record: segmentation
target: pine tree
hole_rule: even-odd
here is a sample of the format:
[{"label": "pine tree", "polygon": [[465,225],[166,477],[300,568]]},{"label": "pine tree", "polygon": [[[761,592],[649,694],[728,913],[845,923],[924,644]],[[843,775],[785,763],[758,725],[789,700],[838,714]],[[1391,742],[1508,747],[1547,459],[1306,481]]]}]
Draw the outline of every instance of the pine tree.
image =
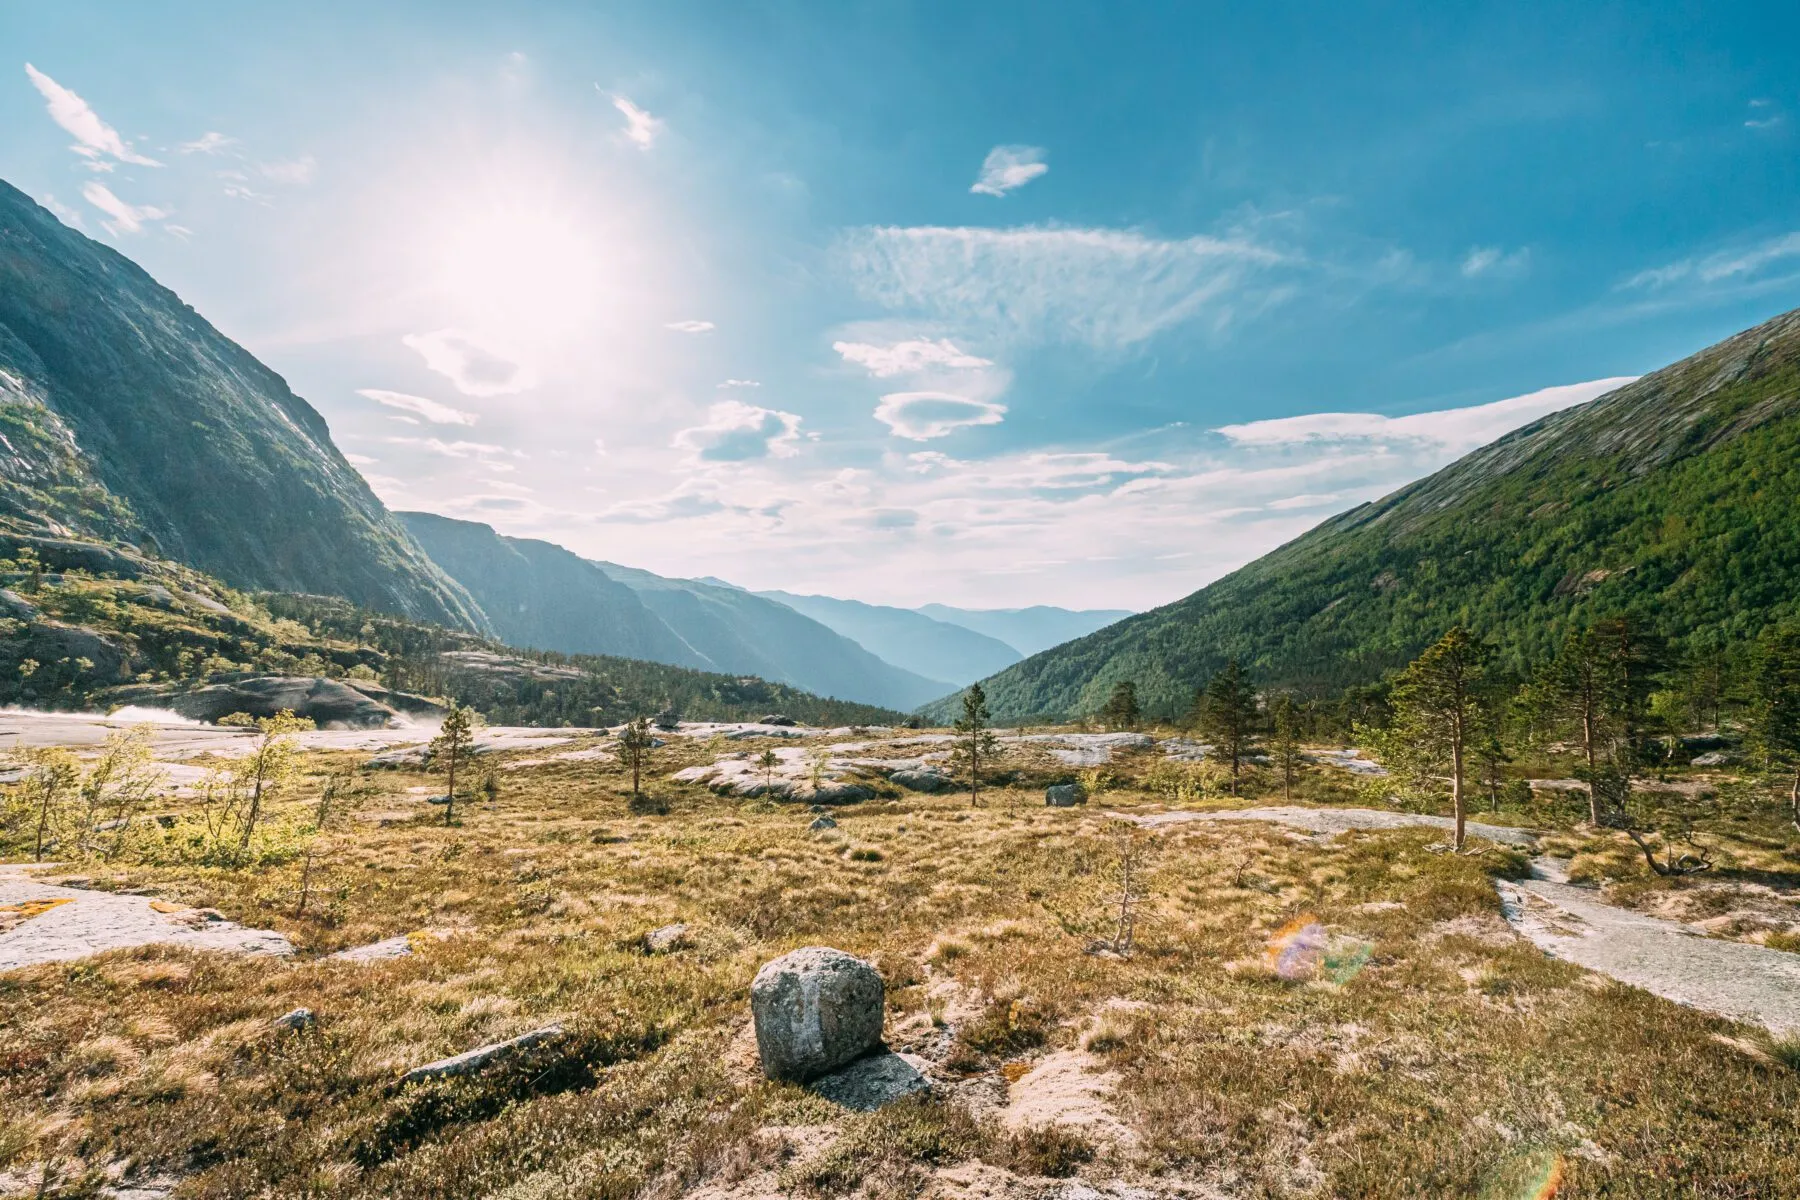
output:
[{"label": "pine tree", "polygon": [[953,763],[958,768],[966,768],[969,773],[971,806],[979,805],[980,772],[983,763],[998,754],[997,740],[991,730],[991,719],[984,691],[978,682],[970,685],[963,695],[963,716],[953,724],[957,739],[953,749]]},{"label": "pine tree", "polygon": [[641,794],[641,773],[648,751],[653,748],[654,740],[648,719],[640,716],[627,723],[619,735],[619,747],[632,771],[632,794],[635,798]]},{"label": "pine tree", "polygon": [[1138,702],[1136,684],[1132,681],[1127,680],[1116,683],[1102,711],[1106,725],[1113,730],[1135,730],[1141,722],[1141,711]]},{"label": "pine tree", "polygon": [[1463,627],[1456,626],[1414,660],[1398,678],[1392,692],[1393,717],[1392,736],[1414,747],[1425,760],[1440,763],[1449,773],[1455,826],[1452,849],[1461,852],[1465,839],[1466,806],[1464,788],[1469,755],[1483,725],[1482,687],[1490,652]]},{"label": "pine tree", "polygon": [[473,710],[452,701],[439,732],[429,745],[428,754],[433,767],[441,766],[447,773],[446,806],[446,825],[452,824],[456,790],[456,776],[459,768],[472,757],[477,716]]},{"label": "pine tree", "polygon": [[1590,821],[1597,826],[1602,824],[1606,812],[1601,798],[1606,787],[1614,747],[1621,734],[1619,717],[1626,703],[1623,682],[1606,639],[1591,629],[1571,633],[1545,670],[1539,689],[1546,711],[1573,730],[1580,741],[1590,804]]},{"label": "pine tree", "polygon": [[1759,642],[1753,668],[1753,696],[1748,718],[1751,741],[1767,771],[1792,773],[1788,793],[1792,822],[1800,830],[1800,624],[1788,622],[1766,632]]},{"label": "pine tree", "polygon": [[1194,709],[1195,723],[1201,735],[1213,744],[1213,756],[1229,763],[1231,795],[1237,795],[1243,757],[1253,748],[1258,699],[1234,658],[1195,696]]},{"label": "pine tree", "polygon": [[1300,759],[1299,746],[1300,711],[1291,694],[1283,693],[1277,697],[1270,707],[1273,738],[1271,742],[1277,764],[1282,774],[1284,800],[1291,802],[1293,786]]}]

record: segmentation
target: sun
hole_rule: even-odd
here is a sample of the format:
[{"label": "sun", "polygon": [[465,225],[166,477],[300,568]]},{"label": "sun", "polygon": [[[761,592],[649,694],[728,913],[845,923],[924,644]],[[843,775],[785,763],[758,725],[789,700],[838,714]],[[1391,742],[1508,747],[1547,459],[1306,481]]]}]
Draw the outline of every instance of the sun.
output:
[{"label": "sun", "polygon": [[590,226],[548,199],[525,195],[497,198],[451,210],[428,242],[437,289],[460,322],[512,341],[559,340],[593,324],[604,292],[603,270]]}]

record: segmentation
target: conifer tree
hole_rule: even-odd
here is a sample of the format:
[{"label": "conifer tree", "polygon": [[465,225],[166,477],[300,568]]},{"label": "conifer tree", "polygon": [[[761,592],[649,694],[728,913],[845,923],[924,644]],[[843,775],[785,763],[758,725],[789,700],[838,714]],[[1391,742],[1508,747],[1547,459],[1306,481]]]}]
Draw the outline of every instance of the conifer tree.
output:
[{"label": "conifer tree", "polygon": [[1800,830],[1800,624],[1788,622],[1766,632],[1759,642],[1753,668],[1753,694],[1748,723],[1752,742],[1768,773],[1785,772],[1791,775],[1788,791],[1791,818],[1796,828]]},{"label": "conifer tree", "polygon": [[473,754],[476,717],[474,710],[457,704],[453,700],[438,734],[429,745],[428,754],[433,767],[442,766],[447,773],[446,806],[446,825],[452,824],[455,798],[456,778],[459,767],[468,762]]},{"label": "conifer tree", "polygon": [[1195,723],[1201,735],[1212,743],[1215,757],[1229,764],[1231,795],[1237,795],[1243,757],[1254,747],[1257,700],[1237,661],[1233,659],[1196,695],[1194,705]]},{"label": "conifer tree", "polygon": [[1103,709],[1102,714],[1108,727],[1115,730],[1135,730],[1141,722],[1141,710],[1138,702],[1136,684],[1132,681],[1126,680],[1116,683]]},{"label": "conifer tree", "polygon": [[632,772],[632,794],[635,798],[641,794],[641,773],[646,757],[654,742],[648,719],[640,716],[627,723],[619,736],[619,747]]},{"label": "conifer tree", "polygon": [[984,691],[979,683],[973,683],[963,694],[963,716],[953,726],[957,738],[953,751],[953,764],[969,771],[971,806],[979,806],[980,772],[983,764],[998,754],[997,740],[991,730],[991,719]]},{"label": "conifer tree", "polygon": [[1291,694],[1281,693],[1271,705],[1272,746],[1277,764],[1282,774],[1284,800],[1291,802],[1293,786],[1300,758],[1299,747],[1299,731],[1300,715],[1298,707]]},{"label": "conifer tree", "polygon": [[1392,692],[1393,711],[1392,737],[1415,748],[1424,760],[1441,764],[1448,771],[1455,824],[1452,849],[1461,852],[1465,839],[1466,806],[1464,786],[1469,756],[1483,724],[1482,686],[1490,652],[1464,628],[1457,625],[1413,661],[1398,678]]}]

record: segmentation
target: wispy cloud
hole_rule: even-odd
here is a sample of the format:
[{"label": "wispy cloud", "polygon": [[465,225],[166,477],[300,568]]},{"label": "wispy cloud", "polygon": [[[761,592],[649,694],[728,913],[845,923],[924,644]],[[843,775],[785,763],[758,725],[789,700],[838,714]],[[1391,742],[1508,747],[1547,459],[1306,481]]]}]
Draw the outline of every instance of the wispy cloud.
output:
[{"label": "wispy cloud", "polygon": [[139,233],[143,230],[144,222],[164,219],[169,214],[165,211],[151,206],[133,206],[120,198],[102,183],[92,180],[83,185],[82,195],[88,202],[107,216],[101,225],[116,236]]},{"label": "wispy cloud", "polygon": [[875,418],[887,426],[894,436],[917,441],[931,440],[946,436],[959,428],[999,424],[1008,410],[1006,406],[992,401],[975,399],[944,392],[921,391],[888,394],[882,397],[874,412]]},{"label": "wispy cloud", "polygon": [[994,147],[985,157],[978,180],[970,187],[971,193],[1001,197],[1048,172],[1044,149],[1022,145],[1000,145]]},{"label": "wispy cloud", "polygon": [[1737,281],[1757,275],[1770,265],[1800,256],[1800,230],[1771,238],[1750,246],[1721,251],[1702,257],[1688,258],[1637,273],[1620,285],[1626,289],[1661,289],[1680,283],[1708,285]]},{"label": "wispy cloud", "polygon": [[625,139],[643,150],[649,150],[665,129],[665,123],[634,103],[624,95],[613,93],[610,98],[614,106],[626,119],[626,127],[623,133]]},{"label": "wispy cloud", "polygon": [[1371,413],[1318,413],[1223,426],[1216,431],[1238,446],[1271,448],[1276,447],[1341,445],[1351,443],[1397,444],[1411,443],[1454,455],[1465,453],[1538,418],[1587,401],[1632,382],[1635,377],[1617,377],[1552,388],[1482,405],[1392,417]]},{"label": "wispy cloud", "polygon": [[712,321],[690,319],[666,323],[665,328],[679,332],[691,334],[696,334],[712,332],[716,327]]},{"label": "wispy cloud", "polygon": [[752,380],[729,378],[719,383],[717,387],[721,389],[753,389],[762,387],[760,381]]},{"label": "wispy cloud", "polygon": [[688,452],[694,461],[711,463],[731,463],[771,457],[789,457],[796,453],[801,419],[797,415],[731,400],[711,405],[704,424],[679,431],[673,439],[673,446]]},{"label": "wispy cloud", "polygon": [[207,131],[199,138],[180,144],[177,148],[181,154],[217,154],[238,143],[236,139],[216,131]]},{"label": "wispy cloud", "polygon": [[447,328],[424,333],[404,335],[401,342],[421,355],[427,367],[448,379],[465,395],[484,397],[512,394],[524,391],[536,385],[535,374],[468,332]]},{"label": "wispy cloud", "polygon": [[1515,276],[1523,273],[1529,264],[1529,250],[1523,247],[1509,253],[1498,247],[1473,247],[1462,262],[1460,270],[1463,277],[1470,278],[1493,276]]},{"label": "wispy cloud", "polygon": [[418,416],[431,423],[443,425],[471,426],[477,423],[478,415],[462,411],[428,398],[410,394],[380,389],[359,389],[357,394],[385,407]]},{"label": "wispy cloud", "polygon": [[76,139],[75,152],[90,159],[106,156],[118,161],[143,166],[162,166],[159,162],[135,152],[114,128],[101,119],[82,97],[37,69],[27,62],[24,68],[30,80],[45,100],[49,114],[54,121]]},{"label": "wispy cloud", "polygon": [[1130,230],[1049,227],[991,228],[926,226],[865,228],[848,233],[838,245],[838,261],[861,296],[887,308],[1003,338],[1072,341],[1103,349],[1127,348],[1186,321],[1203,320],[1221,328],[1241,312],[1266,306],[1281,294],[1265,277],[1289,257],[1246,237],[1199,236],[1169,241]]},{"label": "wispy cloud", "polygon": [[297,158],[258,163],[256,167],[263,177],[273,182],[292,185],[305,185],[312,181],[316,173],[317,164],[312,155],[302,155]]},{"label": "wispy cloud", "polygon": [[84,219],[79,211],[58,201],[55,196],[47,194],[42,197],[42,203],[64,223],[76,229],[85,229]]},{"label": "wispy cloud", "polygon": [[435,437],[391,437],[384,439],[388,444],[416,447],[441,456],[453,458],[467,458],[508,454],[508,450],[500,445],[462,440],[447,442]]},{"label": "wispy cloud", "polygon": [[873,377],[886,378],[904,374],[913,374],[939,368],[956,370],[986,368],[994,365],[992,361],[964,352],[947,339],[909,339],[886,345],[879,345],[862,342],[835,341],[832,348],[846,361],[864,367]]}]

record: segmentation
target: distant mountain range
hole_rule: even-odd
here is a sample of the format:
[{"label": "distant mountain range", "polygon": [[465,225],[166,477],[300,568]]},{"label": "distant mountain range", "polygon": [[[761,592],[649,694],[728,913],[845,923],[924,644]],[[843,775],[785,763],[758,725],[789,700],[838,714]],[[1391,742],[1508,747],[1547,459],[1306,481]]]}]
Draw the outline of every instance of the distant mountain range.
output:
[{"label": "distant mountain range", "polygon": [[939,604],[926,604],[916,611],[938,621],[961,626],[1006,643],[1023,656],[1029,656],[1104,628],[1133,615],[1130,610],[1070,610],[1042,605],[1025,608],[976,610],[955,608]]},{"label": "distant mountain range", "polygon": [[[1198,687],[1232,657],[1259,683],[1322,695],[1382,678],[1459,621],[1498,646],[1503,664],[1518,671],[1546,658],[1569,629],[1593,617],[1627,614],[1693,652],[1706,653],[1752,637],[1771,621],[1800,616],[1800,311],[1785,314],[1595,400],[1541,419],[1378,501],[1348,511],[1186,598],[1013,664],[985,682],[993,709],[1007,719],[1093,713],[1118,681],[1131,680],[1151,711],[1180,712]],[[953,710],[948,700],[927,710],[941,719]]]}]

